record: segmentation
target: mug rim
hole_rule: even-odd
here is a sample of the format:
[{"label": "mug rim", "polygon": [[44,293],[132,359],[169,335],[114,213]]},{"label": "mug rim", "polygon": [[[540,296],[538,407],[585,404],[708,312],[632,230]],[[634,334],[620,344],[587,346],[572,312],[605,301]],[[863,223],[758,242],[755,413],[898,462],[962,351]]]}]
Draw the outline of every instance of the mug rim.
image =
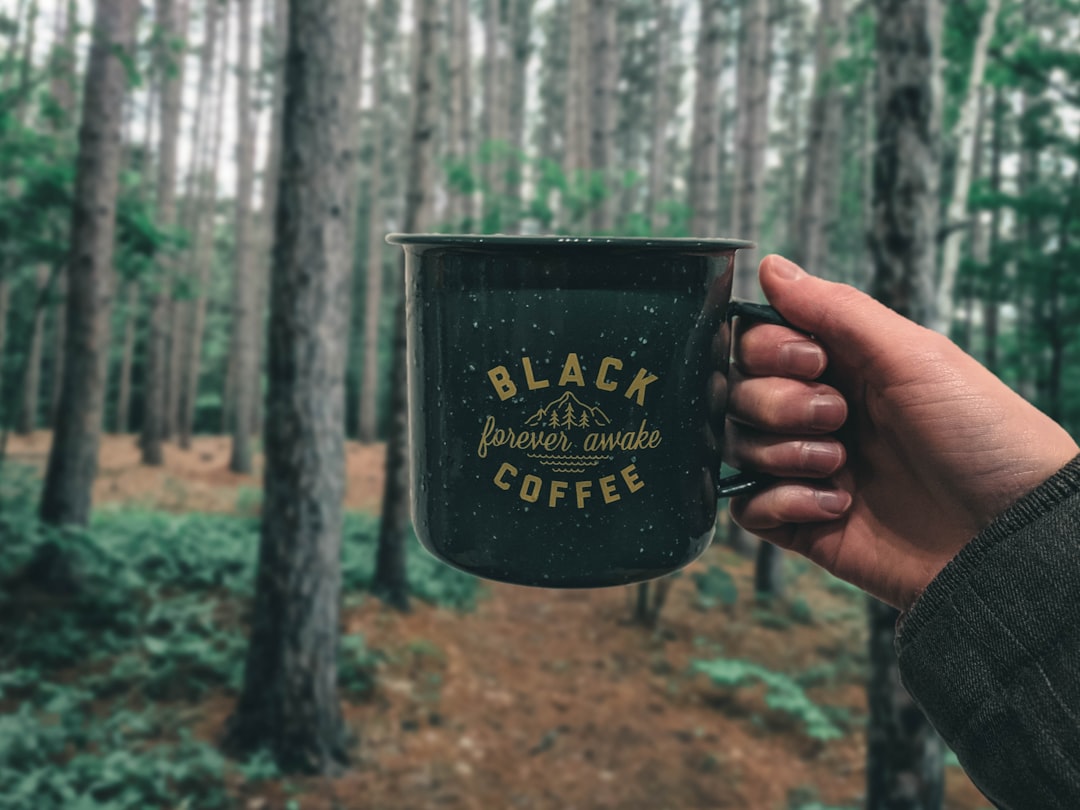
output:
[{"label": "mug rim", "polygon": [[593,249],[607,247],[616,247],[649,250],[673,250],[696,253],[716,253],[755,248],[757,243],[746,240],[718,237],[701,238],[693,237],[631,237],[597,236],[434,233],[410,233],[394,232],[386,235],[385,240],[389,244],[405,246],[433,247],[500,248],[528,248],[557,247]]}]

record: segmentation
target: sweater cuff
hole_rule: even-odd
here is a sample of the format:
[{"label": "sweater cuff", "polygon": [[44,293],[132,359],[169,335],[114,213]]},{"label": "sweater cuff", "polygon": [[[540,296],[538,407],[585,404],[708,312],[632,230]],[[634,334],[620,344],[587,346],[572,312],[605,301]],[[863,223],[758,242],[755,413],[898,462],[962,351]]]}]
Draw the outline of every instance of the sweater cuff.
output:
[{"label": "sweater cuff", "polygon": [[1002,543],[1064,501],[1080,492],[1080,454],[1069,462],[1057,473],[1006,510],[962,549],[934,578],[908,611],[902,614],[897,624],[896,648],[898,655],[916,639],[922,629],[945,607],[951,604],[956,591],[960,588],[993,557]]}]

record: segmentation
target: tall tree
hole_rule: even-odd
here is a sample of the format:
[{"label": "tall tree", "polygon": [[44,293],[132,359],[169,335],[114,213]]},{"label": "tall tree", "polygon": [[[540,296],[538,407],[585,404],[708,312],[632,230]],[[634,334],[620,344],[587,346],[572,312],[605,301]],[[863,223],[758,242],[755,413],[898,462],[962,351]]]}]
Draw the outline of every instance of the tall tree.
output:
[{"label": "tall tree", "polygon": [[814,84],[810,104],[805,167],[798,209],[796,237],[793,247],[793,260],[816,274],[825,273],[824,261],[827,251],[827,238],[838,195],[842,103],[836,65],[845,37],[845,16],[842,0],[821,0],[815,29]]},{"label": "tall tree", "polygon": [[[187,25],[187,0],[157,0],[155,15],[157,31],[157,72],[160,90],[160,135],[157,183],[157,222],[164,229],[173,229],[177,222],[176,187],[184,66],[184,39]],[[149,322],[144,383],[144,403],[141,442],[143,464],[158,466],[164,463],[162,444],[168,433],[168,352],[171,278],[174,268],[172,256],[165,252],[159,255],[159,272]]]},{"label": "tall tree", "polygon": [[669,80],[670,41],[673,24],[670,0],[655,0],[655,28],[654,41],[656,52],[651,99],[651,138],[649,158],[647,209],[646,216],[654,233],[660,232],[666,224],[660,205],[667,195],[668,182],[669,129],[670,125],[669,102],[670,94],[667,84]]},{"label": "tall tree", "polygon": [[[405,369],[407,364],[404,293],[404,272],[397,274],[395,287],[398,299],[395,315],[393,338],[391,408],[393,416],[387,447],[385,482],[375,571],[371,590],[386,603],[403,610],[409,609],[408,586],[405,567],[405,536],[408,523],[408,436]],[[435,0],[415,0],[413,85],[411,96],[404,229],[409,232],[422,231],[429,221],[431,202],[430,184],[434,126],[432,97],[435,83],[435,47],[438,21]]]},{"label": "tall tree", "polygon": [[252,204],[255,152],[253,110],[251,82],[252,20],[252,0],[238,0],[239,16],[238,63],[236,70],[237,136],[237,162],[235,231],[235,268],[232,299],[233,316],[230,349],[232,420],[232,449],[229,467],[233,472],[248,473],[252,472],[252,425],[254,389],[257,367],[255,332],[257,328],[257,281],[255,277]]},{"label": "tall tree", "polygon": [[724,0],[700,0],[699,10],[700,14],[696,58],[694,102],[691,139],[691,158],[688,182],[691,217],[690,232],[694,237],[707,237],[716,233],[718,228],[718,168],[720,119],[718,113],[719,82],[723,43],[722,13],[724,9]]},{"label": "tall tree", "polygon": [[505,105],[506,88],[503,82],[502,44],[503,40],[503,0],[486,0],[484,20],[484,77],[483,92],[484,150],[487,158],[483,161],[485,194],[485,228],[495,224],[499,215],[503,190],[502,175],[503,168],[502,145],[505,141],[506,126]]},{"label": "tall tree", "polygon": [[951,326],[955,283],[960,265],[960,256],[963,238],[969,230],[960,226],[968,214],[968,201],[979,142],[977,136],[981,94],[989,45],[995,31],[1001,0],[988,0],[981,22],[972,57],[967,89],[956,128],[956,156],[952,189],[946,211],[946,233],[943,246],[940,276],[938,280],[934,318],[928,325],[938,331],[948,335]]},{"label": "tall tree", "polygon": [[[206,287],[209,280],[213,254],[214,213],[216,208],[218,175],[224,118],[225,85],[227,74],[225,57],[228,29],[228,15],[223,13],[223,4],[217,0],[208,0],[202,49],[200,57],[199,92],[201,98],[214,98],[211,117],[206,110],[199,115],[199,137],[195,140],[200,146],[198,160],[193,164],[189,196],[192,202],[189,223],[192,244],[187,275],[192,279],[194,292],[182,339],[184,346],[181,359],[177,432],[180,447],[189,448],[194,426],[207,298]],[[222,47],[218,48],[220,27]],[[215,72],[217,76],[216,95],[214,89]]]},{"label": "tall tree", "polygon": [[[868,239],[873,257],[872,294],[888,306],[918,322],[929,323],[934,311],[933,285],[938,217],[937,71],[936,56],[941,33],[938,0],[877,0],[877,52],[876,147],[874,167],[874,215]],[[868,607],[870,668],[868,699],[870,710],[867,758],[867,810],[934,810],[941,807],[943,792],[942,743],[900,684],[893,642],[898,611],[873,599]]]},{"label": "tall tree", "polygon": [[[772,26],[770,18],[771,0],[742,0],[741,6],[736,95],[737,111],[734,177],[733,233],[740,238],[757,242],[761,233],[765,156],[769,131],[768,124]],[[783,555],[776,546],[762,542],[757,544],[755,587],[758,593],[765,595],[778,594],[781,589],[780,567]],[[757,254],[754,250],[739,251],[734,283],[736,295],[752,300],[758,294],[755,273]],[[754,547],[745,532],[732,523],[729,540],[735,548],[748,549]]]},{"label": "tall tree", "polygon": [[[453,229],[467,231],[472,230],[474,217],[472,187],[473,183],[471,91],[472,81],[471,54],[471,17],[468,0],[450,0],[449,71],[450,112],[449,157],[455,165],[455,181],[449,190],[448,218]],[[373,75],[373,88],[380,80]],[[372,62],[377,72],[380,62]]]},{"label": "tall tree", "polygon": [[[70,360],[65,367],[57,425],[50,451],[40,506],[41,519],[52,524],[86,524],[90,514],[92,485],[96,470],[104,400],[109,312],[112,289],[112,269],[124,99],[127,86],[127,73],[124,62],[131,45],[136,4],[133,0],[97,0],[91,49],[86,72],[72,217],[70,258],[67,267],[69,298],[66,354]],[[59,549],[55,547],[35,561],[48,578],[59,564]]]},{"label": "tall tree", "polygon": [[[739,45],[739,67],[737,79],[737,125],[734,233],[740,238],[755,241],[760,237],[763,208],[763,191],[766,148],[768,144],[772,29],[770,0],[742,0]],[[739,265],[742,271],[736,275],[737,292],[741,297],[750,298],[755,297],[757,285],[753,270],[756,265],[756,252],[740,250]]]},{"label": "tall tree", "polygon": [[[44,308],[38,307],[34,313],[30,344],[26,361],[26,372],[22,380],[21,400],[16,425],[16,433],[26,436],[32,433],[36,427],[39,399],[42,347],[44,335]],[[49,278],[48,268],[42,264],[36,271],[36,288],[39,297],[45,293]]]},{"label": "tall tree", "polygon": [[385,79],[386,45],[394,19],[388,13],[388,0],[378,0],[372,20],[373,44],[371,107],[371,144],[369,180],[369,202],[362,353],[363,357],[358,420],[360,441],[368,443],[376,441],[378,426],[379,333],[380,318],[383,306],[383,284],[385,245],[383,238],[385,227],[384,209],[382,203],[383,192],[385,123],[387,112],[383,100],[386,95]]},{"label": "tall tree", "polygon": [[590,4],[589,26],[590,44],[589,95],[590,123],[589,158],[590,170],[603,186],[603,196],[594,203],[590,215],[590,227],[595,232],[607,232],[613,230],[617,203],[613,180],[615,135],[617,116],[617,102],[616,89],[619,60],[616,40],[617,24],[615,0],[593,0]]},{"label": "tall tree", "polygon": [[269,391],[267,400],[265,494],[252,629],[241,696],[228,726],[227,747],[242,754],[268,748],[281,770],[331,774],[347,761],[345,733],[337,692],[337,661],[340,578],[341,509],[344,492],[344,384],[355,189],[356,121],[359,76],[357,4],[351,0],[290,0],[282,159],[270,301]]},{"label": "tall tree", "polygon": [[590,84],[589,75],[589,0],[569,0],[568,11],[570,16],[569,31],[569,52],[564,129],[564,172],[569,180],[573,180],[589,170],[588,151],[588,134],[590,130],[590,111],[588,103],[587,90]]},{"label": "tall tree", "polygon": [[506,169],[506,197],[511,207],[504,219],[504,232],[513,233],[520,231],[522,201],[522,187],[525,164],[524,158],[526,103],[528,95],[528,62],[532,51],[530,40],[532,18],[533,0],[511,0],[509,20],[509,62],[507,100],[507,129],[508,155]]},{"label": "tall tree", "polygon": [[[57,17],[56,42],[51,56],[50,77],[50,88],[58,109],[61,113],[61,121],[56,122],[62,126],[65,119],[69,118],[74,100],[74,34],[77,22],[71,2],[64,4],[61,14]],[[58,293],[53,311],[52,375],[49,401],[48,424],[55,429],[59,415],[59,403],[62,387],[66,355],[67,301],[67,277],[61,276],[58,285]]]}]

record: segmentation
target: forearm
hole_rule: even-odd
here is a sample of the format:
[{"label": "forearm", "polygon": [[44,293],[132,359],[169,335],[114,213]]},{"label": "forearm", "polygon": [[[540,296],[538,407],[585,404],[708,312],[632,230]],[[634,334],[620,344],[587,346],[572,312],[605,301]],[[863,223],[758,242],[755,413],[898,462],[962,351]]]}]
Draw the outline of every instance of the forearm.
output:
[{"label": "forearm", "polygon": [[945,567],[902,620],[896,641],[903,682],[980,788],[1002,808],[1074,808],[1080,805],[1080,456],[1051,479],[1002,514]]}]

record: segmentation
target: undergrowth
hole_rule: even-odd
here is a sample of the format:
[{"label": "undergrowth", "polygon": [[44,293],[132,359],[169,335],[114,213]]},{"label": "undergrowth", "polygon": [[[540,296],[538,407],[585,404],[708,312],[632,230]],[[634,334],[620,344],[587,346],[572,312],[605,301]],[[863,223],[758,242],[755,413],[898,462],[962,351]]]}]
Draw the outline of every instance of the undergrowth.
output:
[{"label": "undergrowth", "polygon": [[[226,787],[228,780],[251,781],[265,770],[257,760],[239,764],[226,762],[216,748],[175,731],[189,724],[193,704],[213,691],[235,694],[240,687],[247,643],[247,621],[255,574],[259,527],[254,518],[216,515],[173,515],[142,510],[107,508],[98,510],[89,529],[58,529],[40,524],[35,513],[40,483],[32,470],[6,464],[0,483],[0,691],[0,810],[114,810],[162,807],[215,808],[232,806]],[[440,564],[410,542],[408,572],[415,598],[466,611],[474,606],[479,592],[477,580]],[[342,584],[346,596],[366,592],[374,569],[377,521],[367,515],[347,515],[343,527]],[[40,544],[51,541],[72,561],[80,589],[64,597],[42,594],[17,577]],[[339,680],[343,700],[362,700],[371,695],[381,657],[359,634],[341,638]]]}]

